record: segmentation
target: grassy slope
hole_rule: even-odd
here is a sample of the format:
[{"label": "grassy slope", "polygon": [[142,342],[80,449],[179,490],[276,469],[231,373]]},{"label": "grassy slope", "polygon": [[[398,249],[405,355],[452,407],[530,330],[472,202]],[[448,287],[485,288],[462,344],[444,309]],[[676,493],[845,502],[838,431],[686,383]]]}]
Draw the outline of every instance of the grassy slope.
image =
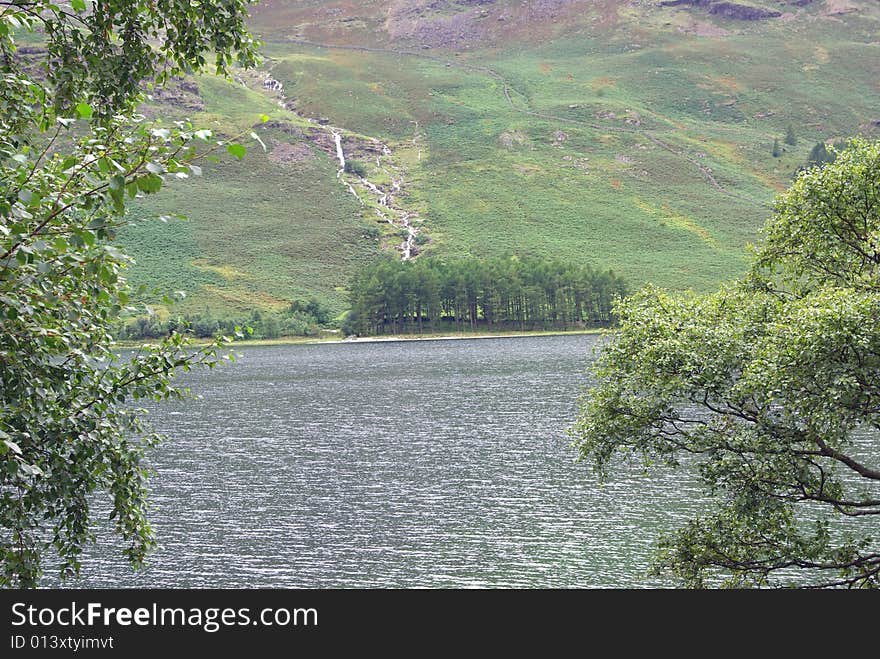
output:
[{"label": "grassy slope", "polygon": [[[345,290],[351,270],[376,255],[376,240],[365,238],[365,227],[359,216],[358,203],[335,182],[335,163],[319,149],[307,149],[304,159],[290,163],[274,162],[254,143],[242,163],[226,158],[205,165],[203,178],[170,182],[160,195],[143,199],[132,214],[132,224],[120,236],[137,262],[128,276],[134,285],[146,284],[167,291],[183,290],[188,295],[180,310],[201,312],[207,309],[218,315],[237,314],[254,309],[279,310],[295,299],[317,297],[338,314],[345,308]],[[198,81],[206,110],[192,117],[198,125],[211,127],[219,134],[234,135],[256,122],[264,111],[275,119],[290,119],[288,114],[260,95],[223,81],[208,78]],[[281,134],[261,131],[270,150],[274,140],[285,141],[291,139]],[[187,218],[161,221],[156,218],[174,212],[183,212]]]},{"label": "grassy slope", "polygon": [[[406,204],[422,213],[429,242],[425,255],[533,253],[610,266],[634,281],[706,289],[739,273],[745,265],[745,248],[769,212],[767,205],[817,140],[855,134],[862,123],[880,118],[878,13],[825,17],[823,3],[806,9],[794,20],[747,22],[712,19],[698,10],[648,9],[605,0],[602,14],[565,14],[544,41],[519,41],[513,20],[509,39],[488,35],[485,48],[461,47],[459,54],[420,49],[417,41],[393,40],[383,30],[386,3],[333,3],[340,12],[325,12],[319,2],[267,2],[256,16],[255,28],[265,34],[273,71],[304,116],[331,118],[334,125],[387,141],[407,165]],[[243,164],[216,165],[202,182],[177,186],[150,209],[188,207],[189,224],[174,228],[173,248],[156,254],[167,226],[140,227],[128,235],[140,264],[134,279],[147,281],[160,275],[189,289],[192,307],[269,308],[310,293],[342,309],[342,288],[353,267],[375,253],[376,239],[365,236],[370,219],[336,181],[332,158],[316,150],[313,159],[283,167],[256,153]],[[244,126],[260,112],[285,113],[257,94],[203,81],[202,94],[208,108],[199,118],[223,127]],[[283,40],[290,36],[340,44],[400,48],[439,59],[300,46]],[[789,122],[796,127],[800,143],[776,159],[770,153],[774,137],[782,137]],[[722,36],[701,36],[692,28],[698,21],[726,31]],[[694,163],[702,164],[734,198],[712,187]],[[507,85],[516,108],[569,120],[540,118],[511,108],[503,92]],[[488,65],[504,79],[467,68]],[[672,147],[674,154],[651,141],[643,130]]]}]

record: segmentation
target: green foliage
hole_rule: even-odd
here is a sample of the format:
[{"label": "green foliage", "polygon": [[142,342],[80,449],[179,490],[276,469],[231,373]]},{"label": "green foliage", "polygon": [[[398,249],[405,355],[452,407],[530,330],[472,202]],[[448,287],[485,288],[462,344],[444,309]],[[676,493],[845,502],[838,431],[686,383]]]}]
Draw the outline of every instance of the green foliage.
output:
[{"label": "green foliage", "polygon": [[308,300],[297,300],[292,303],[287,311],[288,315],[297,315],[311,317],[317,325],[327,325],[330,321],[330,311],[325,307],[316,299],[310,299]]},{"label": "green foliage", "polygon": [[[146,78],[205,68],[204,50],[211,49],[221,73],[235,57],[247,65],[257,57],[244,27],[245,2],[201,3],[166,1],[159,10],[152,3],[111,0],[74,4],[73,10],[39,0],[7,6],[0,14],[0,49],[4,53],[0,97],[4,110],[0,124],[0,502],[0,586],[37,586],[47,554],[57,554],[64,577],[78,572],[83,546],[94,538],[89,522],[92,494],[107,492],[125,556],[137,568],[155,543],[146,515],[144,451],[157,441],[137,405],[183,395],[172,383],[173,372],[216,363],[223,338],[204,350],[192,351],[180,333],[171,334],[160,344],[123,359],[116,354],[110,328],[129,309],[131,293],[123,276],[130,259],[113,244],[127,204],[134,198],[157,193],[169,179],[182,179],[199,172],[198,162],[210,152],[210,131],[198,131],[188,122],[149,125],[131,111],[141,99],[140,85]],[[45,41],[42,60],[15,56],[14,36],[39,28]]]},{"label": "green foliage", "polygon": [[788,192],[777,200],[774,220],[765,228],[766,243],[756,262],[763,268],[781,274],[790,288],[808,291],[824,286],[874,290],[878,283],[878,266],[880,239],[877,215],[880,201],[880,142],[852,141],[850,148],[831,152],[835,159],[823,167],[811,168],[800,175]]},{"label": "green foliage", "polygon": [[796,146],[798,142],[796,134],[793,125],[789,124],[786,131],[785,144],[792,146]]},{"label": "green foliage", "polygon": [[880,587],[880,559],[873,521],[880,512],[880,477],[878,441],[880,381],[880,249],[880,143],[855,141],[830,164],[803,172],[788,192],[780,196],[749,276],[710,295],[676,295],[655,289],[646,289],[617,306],[621,325],[597,362],[598,385],[586,396],[573,434],[580,453],[607,477],[616,455],[639,455],[649,464],[657,461],[698,470],[716,504],[712,510],[662,538],[656,568],[670,571],[687,586],[805,584],[820,586]]},{"label": "green foliage", "polygon": [[576,266],[555,261],[514,257],[509,258],[402,261],[390,258],[380,260],[360,271],[351,285],[351,312],[342,328],[348,333],[369,334],[434,331],[447,327],[459,330],[480,328],[524,330],[608,325],[612,320],[611,308],[614,298],[625,293],[625,283],[610,271],[597,271],[588,266]]},{"label": "green foliage", "polygon": [[239,328],[247,327],[249,339],[271,339],[296,336],[313,336],[331,324],[328,309],[315,300],[306,302],[296,301],[281,313],[253,311],[247,316],[214,315],[209,309],[199,314],[194,313],[178,314],[162,320],[154,313],[141,315],[120,322],[113,333],[117,339],[128,341],[146,339],[160,339],[176,333],[187,334],[202,339],[233,335],[239,332]]},{"label": "green foliage", "polygon": [[774,141],[772,151],[772,157],[776,158],[780,157],[781,153],[780,144],[778,138],[775,138]]},{"label": "green foliage", "polygon": [[227,145],[227,152],[239,160],[242,160],[246,154],[246,148],[238,143],[234,143]]}]

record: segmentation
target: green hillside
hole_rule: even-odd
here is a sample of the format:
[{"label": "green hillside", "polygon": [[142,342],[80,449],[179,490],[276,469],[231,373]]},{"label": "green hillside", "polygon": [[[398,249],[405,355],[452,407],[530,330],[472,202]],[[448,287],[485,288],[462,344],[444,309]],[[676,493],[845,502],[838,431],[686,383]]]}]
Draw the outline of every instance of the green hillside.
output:
[{"label": "green hillside", "polygon": [[[509,2],[285,2],[274,0],[255,7],[252,28],[264,39],[265,67],[229,82],[203,79],[157,96],[158,111],[186,116],[225,135],[250,128],[264,112],[271,120],[257,129],[268,151],[252,147],[245,161],[206,165],[203,179],[177,183],[138,210],[123,239],[137,261],[131,280],[188,292],[185,309],[222,314],[281,309],[295,299],[317,298],[336,314],[344,310],[350,274],[384,250],[398,249],[412,226],[416,258],[522,254],[611,268],[631,282],[705,290],[742,272],[746,246],[769,213],[769,205],[816,143],[880,130],[880,6],[858,0],[687,2],[672,7],[644,0]],[[340,132],[346,155],[370,184],[353,171],[338,178],[333,132]],[[190,219],[163,223],[151,218],[175,211]],[[384,204],[368,184],[394,194]],[[796,146],[783,143],[789,125],[795,130]],[[766,16],[752,21],[729,16],[751,15],[749,7]],[[281,85],[283,92],[264,87],[266,75]],[[779,158],[771,155],[775,138],[782,144]]]}]

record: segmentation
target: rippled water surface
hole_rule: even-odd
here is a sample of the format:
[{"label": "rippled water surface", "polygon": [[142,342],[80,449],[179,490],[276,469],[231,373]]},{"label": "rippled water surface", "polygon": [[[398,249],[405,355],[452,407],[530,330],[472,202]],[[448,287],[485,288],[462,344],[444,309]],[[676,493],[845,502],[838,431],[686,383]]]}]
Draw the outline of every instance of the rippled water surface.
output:
[{"label": "rippled water surface", "polygon": [[240,349],[240,360],[219,370],[187,374],[187,381],[202,400],[161,406],[154,422],[170,439],[150,457],[158,475],[151,481],[154,525],[161,545],[145,571],[134,575],[120,557],[120,545],[101,527],[99,545],[89,551],[79,587],[593,587],[651,585],[645,574],[656,533],[680,521],[695,491],[676,474],[622,468],[613,481],[600,489],[586,464],[577,464],[564,429],[573,421],[595,338],[586,335],[495,339],[279,346]]}]

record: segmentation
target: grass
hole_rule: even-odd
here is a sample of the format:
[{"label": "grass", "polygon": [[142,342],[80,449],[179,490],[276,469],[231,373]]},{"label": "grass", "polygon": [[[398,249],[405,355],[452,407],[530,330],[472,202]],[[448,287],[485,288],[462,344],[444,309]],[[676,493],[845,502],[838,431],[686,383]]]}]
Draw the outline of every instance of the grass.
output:
[{"label": "grass", "polygon": [[[327,117],[335,126],[388,143],[407,180],[400,201],[424,218],[424,258],[456,254],[487,256],[515,253],[557,257],[612,268],[636,285],[649,282],[678,289],[706,290],[741,273],[747,265],[746,244],[757,240],[774,194],[785,188],[815,142],[856,134],[864,123],[878,119],[880,48],[876,41],[880,12],[825,19],[821,7],[807,7],[800,19],[751,22],[710,19],[704,11],[620,6],[617,23],[604,24],[566,13],[555,38],[534,43],[511,39],[469,52],[420,51],[418,43],[394,41],[381,32],[383,3],[340,3],[340,18],[322,20],[318,3],[266,5],[256,25],[273,25],[265,50],[273,73],[304,117]],[[186,291],[191,310],[275,309],[298,297],[316,297],[341,313],[349,274],[378,251],[375,202],[363,207],[337,182],[333,157],[308,143],[309,158],[281,165],[253,147],[243,163],[225,162],[207,168],[203,181],[171,185],[169,191],[141,205],[137,217],[182,210],[191,218],[185,223],[138,222],[123,238],[139,261],[130,278]],[[225,134],[248,128],[261,112],[306,128],[307,123],[282,110],[272,98],[223,81],[199,80],[204,109],[194,119]],[[402,48],[434,58],[302,46],[283,41],[290,35],[347,44]],[[781,140],[789,123],[796,127],[798,142],[776,159],[770,154],[774,138]],[[728,33],[712,39],[689,31],[695,21],[709,21]],[[372,180],[388,182],[389,174],[361,157]],[[268,144],[300,142],[295,136],[269,132]],[[705,168],[730,195],[714,187],[697,165]],[[490,66],[501,78],[472,69]],[[507,86],[515,107],[504,97]]]}]

